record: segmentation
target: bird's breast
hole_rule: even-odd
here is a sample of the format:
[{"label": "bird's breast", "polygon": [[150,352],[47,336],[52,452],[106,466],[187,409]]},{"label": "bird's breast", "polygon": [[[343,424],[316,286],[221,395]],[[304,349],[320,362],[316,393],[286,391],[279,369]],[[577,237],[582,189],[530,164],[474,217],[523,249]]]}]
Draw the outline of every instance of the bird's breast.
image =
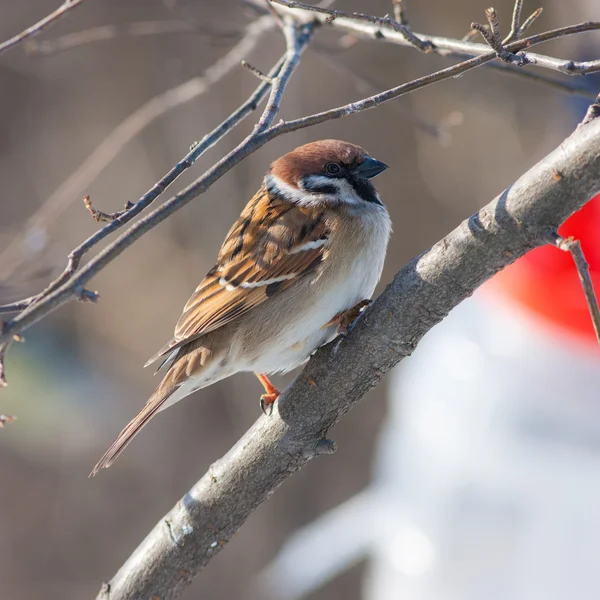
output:
[{"label": "bird's breast", "polygon": [[332,225],[328,247],[321,267],[313,277],[307,277],[281,295],[266,302],[260,348],[249,366],[249,370],[271,372],[291,370],[306,360],[314,350],[334,337],[337,331],[334,326],[322,327],[338,314],[351,308],[364,299],[371,298],[381,275],[391,228],[389,217],[384,209],[379,206],[375,212],[359,218],[348,218]]}]

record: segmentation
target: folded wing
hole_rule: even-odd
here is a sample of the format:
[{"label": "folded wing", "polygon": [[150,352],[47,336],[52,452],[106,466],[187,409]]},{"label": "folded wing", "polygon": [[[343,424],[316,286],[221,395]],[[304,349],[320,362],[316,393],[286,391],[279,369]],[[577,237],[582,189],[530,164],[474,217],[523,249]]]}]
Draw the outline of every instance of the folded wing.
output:
[{"label": "folded wing", "polygon": [[148,364],[201,336],[232,322],[271,297],[280,293],[311,273],[315,273],[326,257],[329,231],[325,212],[319,207],[300,206],[273,196],[263,187],[248,204],[228,234],[219,254],[217,263],[200,284],[186,304],[175,329],[174,338],[149,360]]}]

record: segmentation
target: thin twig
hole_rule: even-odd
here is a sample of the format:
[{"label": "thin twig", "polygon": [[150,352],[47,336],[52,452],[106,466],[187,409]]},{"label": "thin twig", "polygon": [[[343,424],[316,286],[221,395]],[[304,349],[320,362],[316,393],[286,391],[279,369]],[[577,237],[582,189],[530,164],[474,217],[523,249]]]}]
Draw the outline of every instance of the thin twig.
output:
[{"label": "thin twig", "polygon": [[[600,21],[588,21],[573,26],[560,28],[527,38],[528,42],[524,40],[516,40],[505,46],[505,50],[512,53],[519,52],[526,62],[537,67],[553,70],[568,75],[581,75],[600,71],[600,60],[590,61],[575,61],[558,59],[543,55],[525,52],[526,48],[538,43],[578,33],[600,29]],[[288,0],[269,0],[286,8],[309,13],[325,14],[336,18],[330,23],[333,27],[362,34],[376,40],[384,39],[400,45],[413,46],[414,44],[407,42],[404,36],[388,24],[381,22],[381,18],[353,13],[348,13]],[[414,35],[424,42],[431,42],[432,46],[431,51],[442,56],[481,56],[489,53],[489,46],[455,39],[429,35],[415,32]],[[516,65],[510,65],[511,69],[521,69]]]},{"label": "thin twig", "polygon": [[509,33],[502,42],[503,44],[507,44],[519,38],[519,32],[521,17],[522,10],[523,0],[515,0],[512,17],[511,24],[511,28]]},{"label": "thin twig", "polygon": [[65,2],[49,15],[35,24],[26,29],[12,38],[0,44],[0,54],[12,48],[27,39],[39,33],[47,27],[55,22],[70,11],[83,3],[86,0],[65,0]]},{"label": "thin twig", "polygon": [[517,38],[520,38],[531,26],[535,21],[543,12],[543,8],[540,7],[533,12],[524,22],[519,29]]},{"label": "thin twig", "polygon": [[[572,237],[566,239],[555,232],[553,232],[547,236],[547,242],[562,250],[571,254],[578,273],[596,336],[600,345],[600,310],[597,298],[589,271],[589,266],[581,247],[580,241]],[[560,175],[558,180],[563,179]]]},{"label": "thin twig", "polygon": [[129,210],[133,207],[133,203],[127,202],[123,210],[112,213],[106,213],[94,207],[92,203],[89,195],[83,196],[83,203],[90,213],[93,219],[98,222],[102,222],[109,223],[117,219],[125,214]]},{"label": "thin twig", "polygon": [[[471,23],[472,30],[478,31],[487,43],[496,53],[500,59],[507,63],[515,63],[519,66],[526,66],[527,60],[522,54],[518,55],[512,54],[506,50],[505,44],[501,36],[501,29],[495,8],[491,7],[486,9],[485,14],[490,28],[478,23]],[[517,0],[517,4],[520,2]]]},{"label": "thin twig", "polygon": [[[74,290],[82,286],[142,236],[207,189],[234,166],[271,140],[281,135],[368,110],[406,94],[469,71],[497,58],[496,52],[486,53],[372,96],[326,111],[290,121],[283,121],[267,127],[266,123],[272,123],[278,111],[284,85],[297,63],[286,57],[289,67],[285,75],[283,69],[272,87],[270,99],[254,132],[189,186],[133,225],[127,231],[103,250],[82,269],[41,301],[29,306],[5,325],[5,332],[0,335],[1,344],[13,334],[24,330],[73,298]],[[505,47],[510,51],[590,29],[598,29],[600,24],[590,22],[557,29],[511,43]],[[294,36],[301,52],[310,39],[314,24],[310,22],[299,36]]]},{"label": "thin twig", "polygon": [[[109,134],[84,161],[48,198],[44,203],[27,221],[24,226],[24,232],[45,231],[73,202],[82,195],[101,172],[110,164],[126,145],[157,119],[169,111],[183,104],[193,100],[212,89],[213,85],[239,66],[241,60],[250,54],[264,34],[276,25],[270,15],[259,19],[248,26],[244,37],[225,55],[214,63],[201,75],[154,97],[132,113]],[[112,229],[102,229],[101,240],[143,210],[157,197],[189,166],[184,159],[144,196],[129,215],[130,219],[115,221]],[[17,271],[28,256],[24,251],[26,233],[14,238],[0,254],[0,281],[7,280]],[[214,144],[198,147],[194,160]]]},{"label": "thin twig", "polygon": [[[61,275],[39,294],[14,303],[0,306],[0,313],[14,312],[23,310],[32,304],[39,301],[63,285],[77,270],[83,256],[99,243],[115,231],[130,221],[144,210],[174,181],[186,170],[190,168],[198,158],[213,146],[255,109],[256,109],[268,91],[271,85],[265,82],[258,86],[254,93],[235,111],[222,123],[199,142],[193,145],[190,151],[159,181],[134,204],[124,211],[107,225],[84,241],[69,254],[67,265]],[[271,71],[270,76],[276,76],[284,60],[283,56]]]},{"label": "thin twig", "polygon": [[0,305],[0,314],[5,313],[18,312],[25,309],[38,299],[39,299],[40,294],[37,294],[8,304]]},{"label": "thin twig", "polygon": [[501,29],[500,25],[496,11],[493,7],[486,8],[485,14],[489,24],[492,35],[494,40],[498,40],[499,48],[502,49],[501,33]]},{"label": "thin twig", "polygon": [[263,132],[269,128],[273,122],[279,111],[284,91],[300,61],[301,55],[311,39],[314,32],[314,24],[309,24],[296,26],[293,22],[290,24],[284,24],[283,31],[286,42],[286,58],[276,78],[274,78],[267,104],[259,121],[255,127],[253,134],[256,135]]},{"label": "thin twig", "polygon": [[261,80],[271,85],[273,81],[271,77],[265,74],[256,67],[245,60],[241,60],[241,65],[247,69],[257,77]]},{"label": "thin twig", "polygon": [[288,8],[306,10],[327,15],[326,22],[331,23],[340,18],[350,18],[356,20],[378,25],[382,27],[388,28],[401,34],[408,43],[421,51],[427,53],[433,51],[433,45],[431,41],[422,39],[414,33],[405,25],[387,16],[383,17],[361,13],[348,13],[344,11],[330,9],[322,6],[314,6],[291,0],[270,0],[268,1],[280,4]]}]

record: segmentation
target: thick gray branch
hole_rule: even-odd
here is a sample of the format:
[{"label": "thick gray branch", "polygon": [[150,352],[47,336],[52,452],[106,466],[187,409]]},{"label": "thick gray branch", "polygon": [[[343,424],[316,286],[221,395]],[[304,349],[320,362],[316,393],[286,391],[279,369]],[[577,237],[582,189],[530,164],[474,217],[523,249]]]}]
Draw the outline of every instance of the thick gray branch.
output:
[{"label": "thick gray branch", "polygon": [[139,600],[157,597],[163,600],[175,598],[193,578],[232,537],[252,512],[288,477],[315,455],[331,451],[334,447],[323,439],[331,427],[398,362],[411,353],[424,334],[495,273],[548,238],[548,234],[600,190],[600,118],[581,127],[555,150],[489,204],[463,223],[428,251],[405,266],[376,301],[364,314],[350,335],[350,341],[333,342],[320,350],[280,398],[271,417],[261,417],[239,442],[221,459],[212,465],[207,473],[157,525],[99,595],[100,600]]}]

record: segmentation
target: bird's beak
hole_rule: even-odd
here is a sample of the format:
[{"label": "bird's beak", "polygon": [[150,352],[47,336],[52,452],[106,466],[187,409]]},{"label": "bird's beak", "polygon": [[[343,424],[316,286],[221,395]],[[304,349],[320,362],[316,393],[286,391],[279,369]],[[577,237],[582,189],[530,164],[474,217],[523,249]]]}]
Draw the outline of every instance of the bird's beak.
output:
[{"label": "bird's beak", "polygon": [[388,168],[388,165],[371,157],[367,157],[363,162],[358,165],[353,169],[353,173],[357,178],[370,179],[380,174]]}]

